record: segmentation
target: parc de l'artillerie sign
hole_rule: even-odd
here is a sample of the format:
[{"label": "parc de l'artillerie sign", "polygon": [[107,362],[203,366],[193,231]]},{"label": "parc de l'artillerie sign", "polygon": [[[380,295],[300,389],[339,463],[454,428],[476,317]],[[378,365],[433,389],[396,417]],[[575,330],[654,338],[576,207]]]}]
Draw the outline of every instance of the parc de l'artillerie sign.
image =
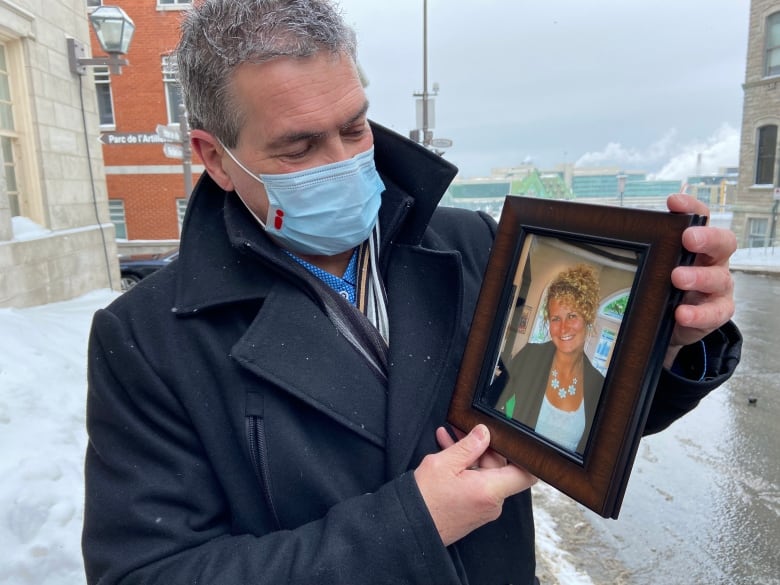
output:
[{"label": "parc de l'artillerie sign", "polygon": [[155,132],[105,132],[100,135],[100,142],[105,145],[133,145],[162,144],[164,153],[167,157],[184,160],[185,155],[183,147],[185,146],[180,125],[166,125],[158,124]]},{"label": "parc de l'artillerie sign", "polygon": [[149,133],[145,132],[128,132],[124,133],[118,132],[105,132],[100,134],[100,142],[105,145],[132,145],[155,144],[161,144],[169,141],[154,132]]}]

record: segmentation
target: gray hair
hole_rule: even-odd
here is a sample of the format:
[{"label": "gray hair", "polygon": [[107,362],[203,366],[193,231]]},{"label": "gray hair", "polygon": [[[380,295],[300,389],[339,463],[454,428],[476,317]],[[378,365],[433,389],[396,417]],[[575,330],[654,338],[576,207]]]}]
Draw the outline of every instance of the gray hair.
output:
[{"label": "gray hair", "polygon": [[205,0],[188,10],[181,25],[181,36],[176,53],[180,81],[191,127],[205,130],[215,135],[230,149],[236,146],[245,114],[236,102],[232,89],[233,72],[243,63],[262,63],[281,56],[304,58],[323,50],[336,54],[346,53],[356,60],[355,33],[344,21],[340,13],[329,0]]}]

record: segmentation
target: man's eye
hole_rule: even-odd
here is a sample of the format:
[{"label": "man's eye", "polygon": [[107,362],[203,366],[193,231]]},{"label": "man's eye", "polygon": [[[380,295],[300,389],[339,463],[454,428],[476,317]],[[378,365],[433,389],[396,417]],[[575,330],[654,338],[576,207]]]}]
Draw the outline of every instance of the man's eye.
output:
[{"label": "man's eye", "polygon": [[305,148],[292,152],[282,153],[279,158],[291,159],[296,160],[294,159],[299,159],[304,157],[308,154],[311,149],[311,145],[307,145]]},{"label": "man's eye", "polygon": [[342,131],[342,135],[347,137],[354,138],[359,138],[365,135],[367,127],[368,126],[364,123],[357,126],[350,127]]}]

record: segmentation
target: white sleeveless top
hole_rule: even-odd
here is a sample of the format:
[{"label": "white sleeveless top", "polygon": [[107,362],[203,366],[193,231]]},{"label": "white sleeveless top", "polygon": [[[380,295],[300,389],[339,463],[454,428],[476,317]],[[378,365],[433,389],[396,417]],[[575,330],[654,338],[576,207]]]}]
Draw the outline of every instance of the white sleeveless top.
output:
[{"label": "white sleeveless top", "polygon": [[585,430],[585,417],[584,400],[581,401],[579,408],[574,411],[567,411],[561,410],[551,404],[545,394],[536,425],[535,431],[541,435],[553,441],[567,449],[575,452]]}]

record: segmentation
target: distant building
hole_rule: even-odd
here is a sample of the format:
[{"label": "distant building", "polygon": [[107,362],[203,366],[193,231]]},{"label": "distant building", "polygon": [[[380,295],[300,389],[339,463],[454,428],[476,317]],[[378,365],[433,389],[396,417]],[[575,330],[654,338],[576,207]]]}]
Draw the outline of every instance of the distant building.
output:
[{"label": "distant building", "polygon": [[120,284],[113,227],[108,214],[102,155],[97,143],[98,127],[95,86],[70,72],[66,38],[70,37],[88,44],[90,34],[84,0],[24,2],[0,0],[0,149],[2,161],[0,168],[0,307],[22,307],[66,300],[93,290]]},{"label": "distant building", "polygon": [[[497,215],[503,204],[503,198],[507,195],[519,195],[542,198],[572,200],[596,204],[621,205],[638,208],[665,209],[666,196],[680,190],[682,180],[649,180],[644,171],[624,171],[616,167],[586,168],[562,165],[553,170],[539,170],[531,165],[522,165],[517,167],[507,167],[492,169],[490,177],[465,179],[457,177],[450,186],[441,204],[484,210]],[[621,174],[626,181],[621,181]]]},{"label": "distant building", "polygon": [[456,179],[448,188],[442,200],[442,205],[452,206],[484,211],[496,217],[499,215],[506,195],[519,195],[550,199],[572,199],[574,195],[558,173],[543,173],[530,166],[514,169],[504,169],[494,172],[494,176],[488,178]]},{"label": "distant building", "polygon": [[780,123],[780,0],[752,0],[751,4],[745,81],[743,85],[744,94],[740,156],[740,170],[733,210],[732,229],[735,233],[740,247],[760,247],[777,243],[778,202],[780,182],[778,127]]},{"label": "distant building", "polygon": [[[681,180],[659,180],[649,179],[644,171],[626,171],[616,168],[599,169],[579,168],[575,167],[572,176],[572,190],[578,200],[589,200],[594,203],[621,204],[628,207],[665,208],[665,200],[668,195],[679,190],[681,186]],[[620,176],[625,177],[625,183],[621,185]]]},{"label": "distant building", "polygon": [[726,212],[735,203],[737,183],[739,175],[738,168],[734,167],[721,168],[717,174],[711,175],[692,176],[687,179],[689,193],[708,205],[713,212]]},{"label": "distant building", "polygon": [[626,184],[646,180],[646,174],[642,171],[623,171],[618,168],[589,168],[573,167],[571,180],[572,188],[577,198],[594,199],[603,199],[619,200],[620,192],[618,177],[622,174],[626,179]]}]

